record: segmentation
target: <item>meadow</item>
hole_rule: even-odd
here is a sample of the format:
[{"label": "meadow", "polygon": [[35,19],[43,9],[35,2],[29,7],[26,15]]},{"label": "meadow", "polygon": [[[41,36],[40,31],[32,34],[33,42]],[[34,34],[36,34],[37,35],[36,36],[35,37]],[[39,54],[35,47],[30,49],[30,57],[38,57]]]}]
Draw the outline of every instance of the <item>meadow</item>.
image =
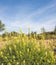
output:
[{"label": "meadow", "polygon": [[56,65],[56,0],[0,0],[0,65]]},{"label": "meadow", "polygon": [[23,34],[21,31],[20,34],[16,36],[14,36],[10,35],[9,38],[7,34],[5,37],[0,36],[0,65],[56,65],[56,51],[55,53],[56,45],[56,39],[52,39],[46,40],[44,39],[44,35],[42,35],[42,39],[38,40],[40,39],[36,39],[36,35],[34,34],[32,38],[32,35],[29,35]]}]

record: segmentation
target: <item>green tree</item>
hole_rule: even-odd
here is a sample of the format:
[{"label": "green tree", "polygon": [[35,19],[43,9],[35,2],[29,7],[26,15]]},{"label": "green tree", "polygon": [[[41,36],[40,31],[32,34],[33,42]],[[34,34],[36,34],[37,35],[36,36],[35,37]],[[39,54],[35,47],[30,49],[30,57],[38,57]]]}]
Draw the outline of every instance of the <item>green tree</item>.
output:
[{"label": "green tree", "polygon": [[0,19],[0,32],[4,30],[5,30],[5,23],[4,25]]}]

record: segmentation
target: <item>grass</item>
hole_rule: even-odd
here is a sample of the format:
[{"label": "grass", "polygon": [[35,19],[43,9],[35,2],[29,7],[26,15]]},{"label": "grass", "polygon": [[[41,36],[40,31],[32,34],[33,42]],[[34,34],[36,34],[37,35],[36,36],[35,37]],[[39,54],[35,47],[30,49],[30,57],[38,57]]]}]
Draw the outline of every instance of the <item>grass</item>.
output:
[{"label": "grass", "polygon": [[54,55],[54,53],[53,49],[56,48],[55,46],[56,42],[56,41],[51,40],[53,41],[50,40],[46,41],[44,39],[38,40],[37,41],[35,37],[33,38],[32,39],[31,34],[29,38],[28,36],[24,34],[24,36],[22,36],[22,34],[19,35],[16,37],[11,37],[13,36],[9,37],[11,38],[5,37],[6,41],[3,42],[3,38],[0,38],[0,41],[4,43],[3,44],[1,48],[0,49],[0,65],[55,65],[56,57],[55,59],[56,55]]}]

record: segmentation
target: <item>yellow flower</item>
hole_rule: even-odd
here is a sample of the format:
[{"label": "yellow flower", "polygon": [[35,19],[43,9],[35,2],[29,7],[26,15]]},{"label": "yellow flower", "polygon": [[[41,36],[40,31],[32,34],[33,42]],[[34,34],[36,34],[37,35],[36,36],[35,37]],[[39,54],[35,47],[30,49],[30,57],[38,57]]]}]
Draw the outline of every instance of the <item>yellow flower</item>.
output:
[{"label": "yellow flower", "polygon": [[15,63],[18,65],[19,63],[20,62]]},{"label": "yellow flower", "polygon": [[23,60],[23,64],[25,65],[25,60]]},{"label": "yellow flower", "polygon": [[40,48],[38,48],[38,51],[40,51]]},{"label": "yellow flower", "polygon": [[19,41],[17,38],[16,42],[18,43]]},{"label": "yellow flower", "polygon": [[5,65],[3,63],[0,65]]},{"label": "yellow flower", "polygon": [[22,53],[20,50],[20,55]]},{"label": "yellow flower", "polygon": [[23,37],[22,40],[23,44],[25,42]]},{"label": "yellow flower", "polygon": [[51,57],[54,58],[54,52],[51,52]]},{"label": "yellow flower", "polygon": [[13,55],[14,60],[15,58],[15,56]]},{"label": "yellow flower", "polygon": [[27,50],[29,53],[29,48]]},{"label": "yellow flower", "polygon": [[16,45],[15,44],[13,45],[16,50]]},{"label": "yellow flower", "polygon": [[3,53],[1,50],[0,54],[2,55]]},{"label": "yellow flower", "polygon": [[7,65],[11,65],[10,61]]},{"label": "yellow flower", "polygon": [[3,57],[3,55],[0,56]]},{"label": "yellow flower", "polygon": [[47,52],[45,52],[46,57],[47,56]]},{"label": "yellow flower", "polygon": [[47,60],[48,63],[50,63],[50,60]]},{"label": "yellow flower", "polygon": [[10,52],[12,50],[10,46],[9,48]]},{"label": "yellow flower", "polygon": [[6,59],[7,59],[6,55],[5,58]]}]

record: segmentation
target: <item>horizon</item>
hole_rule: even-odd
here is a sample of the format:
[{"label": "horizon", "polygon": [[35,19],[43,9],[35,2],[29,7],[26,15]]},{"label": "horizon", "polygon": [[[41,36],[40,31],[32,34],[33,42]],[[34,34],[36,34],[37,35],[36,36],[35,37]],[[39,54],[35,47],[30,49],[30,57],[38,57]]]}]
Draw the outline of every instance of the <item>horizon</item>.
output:
[{"label": "horizon", "polygon": [[28,32],[28,28],[30,28],[31,31],[39,33],[41,32],[41,28],[43,28],[44,27],[46,31],[50,31],[54,30],[54,29],[56,25],[56,0],[0,0],[0,20],[5,24],[7,32],[8,31],[9,32],[14,31],[18,32],[21,27],[24,33],[26,33]]}]

